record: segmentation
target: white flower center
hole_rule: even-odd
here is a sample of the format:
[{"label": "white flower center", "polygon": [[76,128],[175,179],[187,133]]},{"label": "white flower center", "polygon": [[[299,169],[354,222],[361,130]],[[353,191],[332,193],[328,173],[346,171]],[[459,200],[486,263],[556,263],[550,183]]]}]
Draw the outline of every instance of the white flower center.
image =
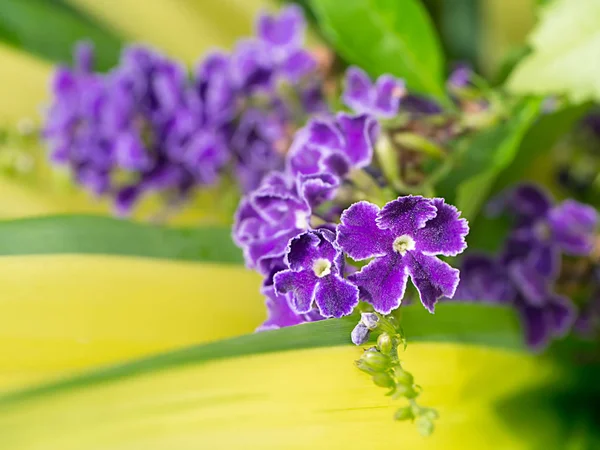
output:
[{"label": "white flower center", "polygon": [[306,214],[298,210],[295,214],[295,222],[296,228],[305,230],[309,228],[309,223]]},{"label": "white flower center", "polygon": [[407,251],[414,250],[416,245],[414,239],[407,235],[403,235],[396,238],[393,243],[393,249],[398,253],[400,253],[403,257]]},{"label": "white flower center", "polygon": [[544,221],[540,221],[534,225],[534,231],[536,235],[540,240],[545,241],[551,239],[552,235],[551,229],[550,228],[547,223],[543,222]]},{"label": "white flower center", "polygon": [[330,274],[331,272],[331,262],[328,260],[323,258],[319,258],[314,261],[313,266],[313,271],[317,277],[322,278]]}]

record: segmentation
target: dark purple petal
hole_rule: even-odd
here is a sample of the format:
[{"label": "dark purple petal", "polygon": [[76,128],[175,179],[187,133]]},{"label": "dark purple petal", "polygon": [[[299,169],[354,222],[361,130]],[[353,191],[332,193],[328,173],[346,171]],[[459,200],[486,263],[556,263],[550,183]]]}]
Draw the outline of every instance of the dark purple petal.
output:
[{"label": "dark purple petal", "polygon": [[294,271],[307,270],[313,270],[313,263],[318,259],[325,259],[333,263],[337,251],[332,244],[335,235],[330,230],[315,230],[301,234],[290,241],[286,256],[286,262],[289,268]]},{"label": "dark purple petal", "polygon": [[367,265],[362,268],[360,272],[352,275],[348,278],[353,282],[356,283],[360,289],[362,298],[373,306],[376,311],[382,314],[387,314],[398,307],[403,299],[407,280],[407,272],[400,255],[393,253],[390,255],[376,258]]},{"label": "dark purple petal", "polygon": [[523,327],[524,327],[526,344],[532,349],[538,351],[547,346],[551,338],[552,333],[550,320],[545,310],[542,308],[531,306],[524,304],[518,304],[518,310],[520,314]]},{"label": "dark purple petal", "polygon": [[532,264],[536,271],[542,276],[548,278],[555,278],[560,270],[560,253],[558,250],[557,246],[551,244],[546,242],[533,247],[528,258],[529,263]]},{"label": "dark purple petal", "polygon": [[498,303],[507,303],[513,300],[515,296],[515,291],[511,281],[503,266],[497,261],[488,255],[469,253],[463,259],[460,271],[460,281],[454,296],[454,300],[461,300],[476,301]]},{"label": "dark purple petal", "polygon": [[267,90],[272,87],[273,73],[274,68],[266,48],[260,43],[253,41],[248,40],[239,42],[234,51],[231,58],[232,70],[232,79],[237,87],[246,92],[251,92],[257,90]]},{"label": "dark purple petal", "polygon": [[333,121],[324,119],[312,119],[307,125],[305,129],[306,135],[306,142],[312,146],[327,150],[342,149],[344,145],[344,136]]},{"label": "dark purple petal", "polygon": [[365,201],[361,201],[352,205],[342,213],[340,220],[340,224],[337,229],[337,243],[346,254],[356,260],[361,260],[377,256],[383,256],[393,251],[392,246],[394,238],[389,231],[379,229],[376,223],[376,218],[380,210],[376,205]]},{"label": "dark purple petal", "polygon": [[289,298],[291,309],[298,314],[307,313],[311,310],[314,299],[315,289],[319,280],[314,274],[312,270],[304,270],[297,272],[290,270],[285,270],[274,275],[274,286],[277,294],[281,295],[292,294]]},{"label": "dark purple petal", "polygon": [[465,218],[460,218],[460,213],[456,207],[445,203],[444,199],[440,198],[436,198],[432,200],[433,204],[437,210],[437,215],[433,218],[427,221],[424,227],[415,232],[416,249],[418,251],[433,255],[441,254],[447,256],[454,256],[464,251],[467,246],[465,238],[469,231],[468,223]]},{"label": "dark purple petal", "polygon": [[342,98],[345,104],[349,107],[358,112],[363,112],[370,111],[371,107],[371,93],[372,85],[368,75],[361,69],[355,66],[352,66],[347,69],[345,77],[345,87]]},{"label": "dark purple petal", "polygon": [[336,151],[330,153],[321,157],[320,164],[320,168],[327,173],[331,173],[335,175],[340,178],[343,178],[347,175],[351,168],[351,163],[347,157],[343,153]]},{"label": "dark purple petal", "polygon": [[375,85],[375,91],[374,106],[378,117],[390,118],[395,116],[398,112],[400,100],[406,92],[405,86],[404,82],[389,75],[384,74],[379,77]]},{"label": "dark purple petal", "polygon": [[315,301],[321,314],[325,317],[334,317],[338,318],[350,314],[358,303],[358,289],[355,285],[335,274],[331,274],[322,278],[318,284],[315,293]]},{"label": "dark purple petal", "polygon": [[515,189],[512,194],[511,205],[514,212],[522,216],[524,216],[536,218],[545,216],[549,211],[552,201],[548,193],[540,187],[530,184],[523,184]]},{"label": "dark purple petal", "polygon": [[415,251],[409,251],[403,259],[406,265],[407,271],[410,276],[413,283],[419,292],[421,301],[427,310],[433,313],[435,304],[439,298],[444,297],[452,298],[459,283],[459,270],[453,268],[446,263],[435,257],[422,254]]},{"label": "dark purple petal", "polygon": [[549,280],[540,274],[536,268],[530,264],[515,262],[509,265],[508,270],[510,276],[515,286],[522,294],[525,301],[531,305],[536,306],[541,306],[545,303],[549,289]]},{"label": "dark purple petal", "polygon": [[377,225],[383,229],[388,229],[393,233],[395,237],[406,235],[413,236],[417,230],[423,228],[428,221],[436,217],[437,209],[431,200],[420,196],[410,196],[401,197],[386,204],[380,212],[377,218]]},{"label": "dark purple petal", "polygon": [[371,116],[365,115],[353,116],[342,113],[337,115],[337,121],[340,129],[345,139],[345,144],[343,148],[343,152],[349,159],[355,168],[362,168],[370,164],[373,156],[373,148],[379,132],[379,128],[378,124]]},{"label": "dark purple petal", "polygon": [[285,255],[290,240],[295,237],[303,231],[295,228],[289,229],[279,229],[271,225],[262,228],[261,233],[261,238],[256,240],[250,241],[247,245],[246,262],[250,268],[257,268],[262,273],[268,272],[269,268],[268,265],[270,260],[276,258],[281,258]]},{"label": "dark purple petal", "polygon": [[115,200],[114,209],[115,207],[115,213],[117,216],[124,217],[129,215],[134,205],[139,199],[142,194],[142,192],[139,186],[129,186],[119,190],[116,195]]},{"label": "dark purple petal", "polygon": [[324,202],[332,199],[335,195],[336,191],[340,184],[339,180],[336,176],[325,173],[324,174],[299,176],[297,179],[299,193],[302,200],[303,200],[312,208],[316,207]]},{"label": "dark purple petal", "polygon": [[552,294],[549,299],[548,305],[548,309],[551,321],[553,333],[554,337],[564,337],[571,329],[575,321],[577,313],[574,305],[568,298],[554,294]]},{"label": "dark purple petal", "polygon": [[575,255],[587,255],[592,250],[594,234],[598,221],[598,215],[595,209],[591,206],[585,205],[573,200],[567,200],[562,203],[551,210],[549,214],[549,223],[552,230],[552,239],[561,249],[567,253]]}]

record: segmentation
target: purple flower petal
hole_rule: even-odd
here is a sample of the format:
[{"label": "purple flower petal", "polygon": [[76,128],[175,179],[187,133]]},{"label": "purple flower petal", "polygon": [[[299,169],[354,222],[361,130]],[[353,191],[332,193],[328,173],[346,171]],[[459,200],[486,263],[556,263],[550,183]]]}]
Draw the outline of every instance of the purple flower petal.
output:
[{"label": "purple flower petal", "polygon": [[549,280],[541,275],[537,269],[530,264],[523,262],[515,262],[509,265],[508,270],[510,276],[518,290],[522,293],[524,300],[529,304],[535,306],[541,306],[545,303],[549,289]]},{"label": "purple flower petal", "polygon": [[380,212],[377,218],[377,225],[383,229],[388,229],[396,236],[409,235],[413,235],[415,231],[424,227],[428,221],[436,217],[437,209],[431,200],[418,196],[410,196],[401,197],[386,204]]},{"label": "purple flower petal", "polygon": [[127,133],[120,136],[117,140],[115,146],[115,151],[118,165],[123,169],[133,171],[147,169],[151,163],[149,155],[140,137],[134,133]]},{"label": "purple flower petal", "polygon": [[409,251],[403,259],[406,265],[409,274],[413,283],[419,292],[421,301],[425,308],[433,314],[435,305],[439,298],[444,297],[452,298],[459,283],[459,270],[453,268],[446,263],[435,257],[422,254],[415,251]]},{"label": "purple flower petal", "polygon": [[273,288],[266,288],[262,291],[266,298],[266,303],[268,319],[259,327],[257,331],[263,331],[272,329],[276,329],[299,324],[306,322],[305,317],[294,312],[290,307],[288,303],[287,296],[276,294]]},{"label": "purple flower petal", "polygon": [[365,112],[370,110],[371,106],[371,93],[372,85],[369,76],[361,69],[355,66],[352,66],[347,69],[345,76],[345,87],[342,98],[345,104],[352,109],[358,112]]},{"label": "purple flower petal", "polygon": [[324,174],[299,176],[297,180],[300,197],[312,208],[313,208],[333,198],[340,183],[338,178],[325,172]]},{"label": "purple flower petal", "polygon": [[300,46],[304,38],[305,21],[302,9],[294,4],[282,9],[278,16],[270,15],[262,13],[257,20],[257,29],[256,34],[267,44],[275,48],[295,48]]},{"label": "purple flower petal", "polygon": [[360,289],[362,298],[373,306],[376,311],[382,314],[388,314],[399,306],[404,296],[407,279],[407,272],[399,255],[395,254],[377,258],[362,268],[360,272],[352,275],[349,278],[352,282],[356,283]]},{"label": "purple flower petal", "polygon": [[433,218],[427,221],[424,227],[415,232],[415,238],[417,245],[416,250],[431,255],[441,254],[447,256],[454,256],[464,251],[467,246],[465,238],[469,231],[469,228],[466,219],[460,218],[460,214],[456,207],[446,204],[443,198],[436,198],[432,200],[437,210],[437,215]]},{"label": "purple flower petal", "polygon": [[355,285],[335,274],[332,274],[321,279],[317,286],[315,293],[315,301],[321,314],[325,317],[334,317],[338,318],[350,314],[358,303],[359,299],[358,295],[359,293],[358,289]]},{"label": "purple flower petal", "polygon": [[554,294],[552,294],[549,299],[548,309],[551,321],[553,333],[553,337],[564,337],[569,332],[575,321],[576,317],[576,309],[573,303],[568,298]]},{"label": "purple flower petal", "polygon": [[305,269],[312,269],[313,264],[316,259],[321,258],[333,262],[337,252],[332,243],[334,239],[334,234],[328,230],[316,230],[303,233],[290,241],[286,256],[286,262],[291,270],[298,271]]},{"label": "purple flower petal", "polygon": [[337,230],[337,243],[347,255],[356,260],[361,260],[377,256],[384,256],[394,250],[392,246],[394,238],[389,231],[379,229],[375,221],[380,211],[376,205],[365,201],[361,201],[352,205],[342,213]]},{"label": "purple flower petal", "polygon": [[518,309],[525,333],[525,339],[526,343],[531,349],[539,351],[540,350],[547,346],[551,338],[551,324],[548,316],[542,308],[531,306],[524,304],[517,304]]},{"label": "purple flower petal", "polygon": [[573,200],[567,200],[562,203],[551,210],[549,214],[549,222],[552,229],[552,238],[557,245],[564,251],[570,254],[577,255],[587,255],[592,250],[594,234],[598,221],[598,215],[596,211],[593,207],[579,203]]},{"label": "purple flower petal", "polygon": [[400,100],[406,92],[405,86],[404,82],[389,75],[384,74],[379,77],[375,85],[375,91],[374,106],[378,117],[390,118],[396,116],[399,110]]},{"label": "purple flower petal", "polygon": [[515,290],[505,270],[499,262],[487,255],[474,253],[470,253],[464,256],[460,272],[460,281],[454,296],[454,300],[459,300],[478,301],[496,303],[507,303],[513,300],[515,296]]},{"label": "purple flower petal", "polygon": [[373,148],[379,132],[378,123],[371,117],[367,115],[352,116],[340,112],[337,117],[337,121],[341,131],[345,139],[344,153],[352,163],[354,168],[363,168],[370,164],[373,156]]},{"label": "purple flower petal", "polygon": [[333,121],[324,119],[313,119],[306,125],[306,141],[312,146],[330,151],[336,149],[341,149],[344,145],[344,136],[340,130],[338,129]]},{"label": "purple flower petal", "polygon": [[297,83],[304,77],[315,71],[317,67],[317,64],[315,60],[309,52],[303,49],[298,49],[288,55],[287,57],[283,62],[279,70],[281,75],[286,79],[293,83]]},{"label": "purple flower petal", "polygon": [[290,298],[290,306],[293,311],[299,314],[303,313],[307,313],[311,310],[318,279],[315,275],[312,270],[303,270],[298,272],[290,270],[285,270],[274,275],[274,286],[277,294],[282,295],[291,294]]}]

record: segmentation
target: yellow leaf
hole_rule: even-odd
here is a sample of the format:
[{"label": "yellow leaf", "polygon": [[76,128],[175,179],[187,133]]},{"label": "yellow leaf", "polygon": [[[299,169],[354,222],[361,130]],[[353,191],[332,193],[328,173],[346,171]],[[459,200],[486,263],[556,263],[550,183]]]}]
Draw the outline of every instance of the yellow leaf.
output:
[{"label": "yellow leaf", "polygon": [[215,47],[230,47],[236,38],[250,34],[255,13],[268,2],[261,0],[234,0],[224,1],[202,0],[153,0],[149,2],[134,0],[68,0],[75,6],[89,13],[123,35],[128,40],[139,41],[153,45],[170,55],[190,63],[197,61],[206,51]]},{"label": "yellow leaf", "polygon": [[[429,439],[419,436],[413,424],[393,422],[392,417],[397,403],[384,396],[382,389],[374,386],[368,377],[353,367],[352,361],[360,355],[360,349],[345,347],[290,351],[198,363],[191,361],[176,366],[159,368],[119,378],[90,380],[23,396],[12,401],[0,401],[0,447],[4,450],[69,450],[260,449],[404,449],[531,449],[531,444],[523,436],[511,431],[496,414],[493,403],[552,377],[554,367],[529,355],[464,345],[411,344],[403,359],[424,390],[423,403],[438,409],[440,416],[434,433]],[[553,424],[547,420],[545,432],[551,433]]]},{"label": "yellow leaf", "polygon": [[102,364],[107,364],[174,348],[251,332],[265,319],[265,308],[259,290],[260,280],[257,275],[240,267],[185,263],[135,258],[82,255],[49,255],[45,256],[13,256],[0,258],[0,284],[2,288],[0,305],[0,390],[22,386],[32,382]]},{"label": "yellow leaf", "polygon": [[40,108],[47,97],[49,85],[49,78],[51,71],[51,65],[31,55],[0,44],[0,60],[2,64],[2,70],[0,70],[0,126],[8,124],[13,125],[23,118],[27,118],[38,121],[40,116]]}]

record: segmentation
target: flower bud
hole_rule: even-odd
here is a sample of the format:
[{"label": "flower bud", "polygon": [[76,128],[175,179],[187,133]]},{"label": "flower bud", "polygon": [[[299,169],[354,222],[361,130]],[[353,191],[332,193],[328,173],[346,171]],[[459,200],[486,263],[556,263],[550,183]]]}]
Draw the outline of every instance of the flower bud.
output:
[{"label": "flower bud", "polygon": [[426,437],[431,435],[433,433],[434,429],[434,425],[432,421],[426,417],[422,416],[417,419],[416,424],[418,430],[421,435]]},{"label": "flower bud", "polygon": [[417,397],[417,393],[412,386],[408,386],[400,384],[398,384],[397,383],[395,392],[393,396],[396,399],[402,397],[404,397],[408,399],[412,399],[416,397]]},{"label": "flower bud", "polygon": [[398,384],[404,385],[407,386],[412,386],[414,382],[414,379],[412,375],[408,372],[404,370],[399,367],[396,367],[394,371],[394,375]]},{"label": "flower bud", "polygon": [[363,344],[368,341],[370,332],[368,327],[361,322],[359,322],[351,332],[351,339],[354,344],[358,346]]},{"label": "flower bud", "polygon": [[399,408],[396,412],[394,416],[394,419],[398,421],[409,420],[413,419],[414,417],[410,406],[406,406],[408,407]]},{"label": "flower bud", "polygon": [[362,355],[361,361],[368,367],[375,371],[383,371],[388,368],[389,362],[389,358],[382,354],[378,352],[371,351],[367,351]]},{"label": "flower bud", "polygon": [[378,337],[377,342],[377,346],[380,352],[387,355],[391,353],[393,345],[392,340],[392,339],[389,334],[385,333],[383,333]]},{"label": "flower bud", "polygon": [[362,313],[361,316],[361,322],[370,330],[374,330],[377,326],[379,321],[379,317],[374,313]]},{"label": "flower bud", "polygon": [[394,386],[394,381],[387,373],[383,372],[375,374],[372,378],[374,383],[375,384],[380,387],[386,388],[390,388]]}]

